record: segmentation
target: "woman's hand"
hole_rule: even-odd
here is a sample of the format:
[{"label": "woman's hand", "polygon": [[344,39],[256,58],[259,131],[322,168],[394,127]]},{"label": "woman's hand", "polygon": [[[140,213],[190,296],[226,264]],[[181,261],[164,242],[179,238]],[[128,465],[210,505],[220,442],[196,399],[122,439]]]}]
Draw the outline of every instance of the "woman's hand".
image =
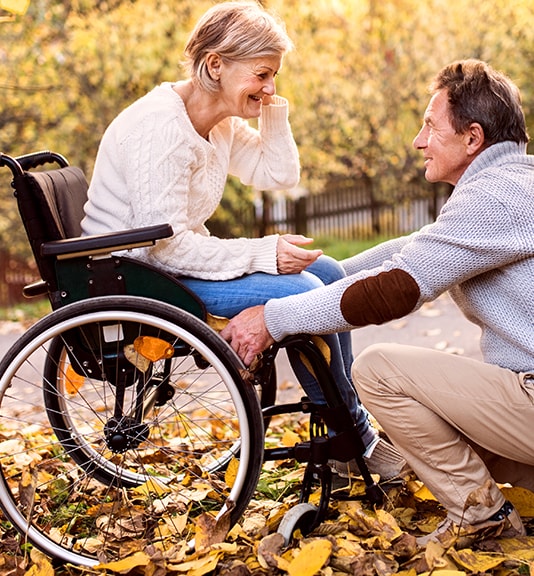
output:
[{"label": "woman's hand", "polygon": [[280,274],[289,274],[298,273],[317,260],[318,257],[323,253],[321,249],[311,250],[301,248],[298,246],[310,244],[314,240],[301,235],[286,234],[279,237],[277,247],[277,269]]}]

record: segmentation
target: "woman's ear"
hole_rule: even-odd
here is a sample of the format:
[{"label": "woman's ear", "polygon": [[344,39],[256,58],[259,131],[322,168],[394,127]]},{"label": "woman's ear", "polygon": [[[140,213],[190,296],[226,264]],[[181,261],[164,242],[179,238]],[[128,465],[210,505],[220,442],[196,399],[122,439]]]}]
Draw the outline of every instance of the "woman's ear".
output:
[{"label": "woman's ear", "polygon": [[209,53],[206,57],[206,66],[211,78],[217,82],[220,78],[221,59],[219,55],[215,53]]},{"label": "woman's ear", "polygon": [[477,122],[473,122],[469,127],[465,135],[466,137],[466,149],[468,154],[475,155],[479,153],[484,149],[485,145],[485,136],[484,131],[481,125]]}]

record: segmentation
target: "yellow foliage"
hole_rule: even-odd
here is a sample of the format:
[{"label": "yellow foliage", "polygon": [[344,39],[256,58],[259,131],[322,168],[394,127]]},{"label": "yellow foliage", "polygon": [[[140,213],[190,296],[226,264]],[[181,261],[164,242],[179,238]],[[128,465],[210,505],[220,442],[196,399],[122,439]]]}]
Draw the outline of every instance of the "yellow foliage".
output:
[{"label": "yellow foliage", "polygon": [[503,487],[501,489],[506,499],[510,500],[518,512],[522,517],[534,517],[534,493],[526,488],[518,487]]},{"label": "yellow foliage", "polygon": [[332,551],[332,543],[328,540],[316,539],[304,544],[294,559],[290,561],[286,570],[290,576],[312,576],[318,572],[328,560]]},{"label": "yellow foliage", "polygon": [[144,552],[137,552],[123,559],[100,564],[96,567],[99,569],[106,570],[110,570],[116,573],[122,574],[126,574],[138,566],[146,566],[150,560],[149,556]]}]

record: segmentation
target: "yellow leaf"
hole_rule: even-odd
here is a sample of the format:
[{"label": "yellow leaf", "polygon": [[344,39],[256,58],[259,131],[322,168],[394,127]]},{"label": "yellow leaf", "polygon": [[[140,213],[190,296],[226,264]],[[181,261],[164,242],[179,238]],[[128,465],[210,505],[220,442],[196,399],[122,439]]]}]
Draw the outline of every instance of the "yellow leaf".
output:
[{"label": "yellow leaf", "polygon": [[284,433],[284,434],[281,440],[282,445],[288,447],[294,446],[296,443],[300,442],[300,438],[299,435],[292,431],[288,430]]},{"label": "yellow leaf", "polygon": [[511,502],[522,517],[534,517],[534,492],[522,487],[503,487],[501,490],[506,498]]},{"label": "yellow leaf", "polygon": [[147,496],[151,494],[161,495],[170,492],[170,488],[156,478],[151,478],[144,483],[134,489],[138,493]]},{"label": "yellow leaf", "polygon": [[206,555],[193,560],[171,566],[174,571],[187,572],[189,576],[201,576],[212,571],[216,568],[221,552],[219,551],[211,551]]},{"label": "yellow leaf", "polygon": [[139,551],[123,559],[102,564],[97,565],[96,568],[110,570],[116,572],[125,574],[129,572],[134,568],[138,566],[146,566],[150,560],[149,556],[143,552]]},{"label": "yellow leaf", "polygon": [[430,491],[424,484],[418,491],[414,493],[414,497],[422,501],[432,500],[437,501],[436,499]]},{"label": "yellow leaf", "polygon": [[225,472],[225,476],[224,477],[226,485],[231,488],[233,487],[235,481],[239,467],[239,460],[234,457],[230,461]]},{"label": "yellow leaf", "polygon": [[26,573],[26,576],[54,576],[55,572],[52,565],[46,556],[37,549],[33,548],[31,552],[31,558],[34,563]]},{"label": "yellow leaf", "polygon": [[329,558],[332,551],[332,544],[329,540],[323,539],[316,539],[304,545],[298,554],[289,564],[287,571],[290,576],[312,576],[320,570]]},{"label": "yellow leaf", "polygon": [[134,345],[129,344],[124,347],[123,352],[126,359],[139,370],[144,373],[146,373],[150,367],[150,360],[146,358],[139,353],[134,349]]},{"label": "yellow leaf", "polygon": [[28,9],[31,0],[0,0],[0,8],[9,12],[19,15],[24,15]]},{"label": "yellow leaf", "polygon": [[463,549],[458,551],[450,548],[449,553],[458,565],[468,570],[469,572],[482,573],[486,572],[498,566],[506,560],[505,556],[494,553],[476,552],[470,549]]},{"label": "yellow leaf", "polygon": [[376,512],[377,519],[384,525],[389,526],[388,535],[389,540],[393,540],[401,535],[402,531],[399,527],[394,517],[383,509],[377,509]]},{"label": "yellow leaf", "polygon": [[161,533],[163,534],[163,528],[162,523],[166,528],[167,533],[171,535],[181,535],[184,531],[187,525],[189,513],[187,512],[183,514],[178,514],[171,517],[169,516],[165,516],[161,519],[159,528]]},{"label": "yellow leaf", "polygon": [[219,332],[229,323],[229,319],[225,317],[218,316],[208,313],[206,319],[207,325],[217,332]]}]

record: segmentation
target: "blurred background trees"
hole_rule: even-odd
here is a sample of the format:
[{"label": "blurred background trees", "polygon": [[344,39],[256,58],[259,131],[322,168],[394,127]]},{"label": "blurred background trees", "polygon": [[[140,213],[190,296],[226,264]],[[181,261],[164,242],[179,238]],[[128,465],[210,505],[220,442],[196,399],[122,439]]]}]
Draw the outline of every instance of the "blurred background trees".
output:
[{"label": "blurred background trees", "polygon": [[[301,153],[302,171],[301,189],[316,194],[336,180],[364,178],[372,181],[376,197],[399,201],[410,195],[411,183],[422,180],[422,162],[411,146],[428,100],[426,85],[442,66],[458,58],[474,57],[484,59],[513,78],[522,90],[528,125],[534,134],[534,97],[531,77],[534,61],[534,0],[430,0],[424,3],[413,0],[264,0],[263,4],[280,15],[297,47],[286,58],[277,83],[278,92],[289,99],[293,130]],[[44,148],[56,150],[84,169],[89,179],[99,141],[106,126],[119,111],[160,82],[182,78],[180,63],[187,35],[197,18],[212,4],[212,0],[31,0],[26,14],[0,23],[0,151],[16,155]],[[0,174],[0,240],[10,251],[24,253],[25,243],[7,183],[8,175]],[[218,214],[217,233],[239,234],[239,214],[252,205],[253,194],[231,181],[225,207]]]}]

